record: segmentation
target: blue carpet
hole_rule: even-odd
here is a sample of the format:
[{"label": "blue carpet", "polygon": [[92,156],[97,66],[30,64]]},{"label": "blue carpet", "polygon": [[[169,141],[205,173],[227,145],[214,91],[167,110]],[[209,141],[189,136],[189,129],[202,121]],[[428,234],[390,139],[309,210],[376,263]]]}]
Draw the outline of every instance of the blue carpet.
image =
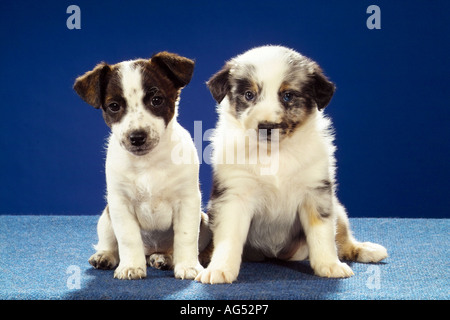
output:
[{"label": "blue carpet", "polygon": [[96,225],[98,217],[92,216],[0,216],[0,299],[269,299],[450,299],[449,266],[449,219],[381,219],[355,218],[350,220],[356,237],[361,240],[377,242],[388,248],[389,256],[383,263],[375,264],[350,263],[356,276],[346,279],[324,279],[314,276],[308,262],[292,262],[270,261],[262,263],[243,263],[237,283],[229,285],[205,285],[192,281],[174,279],[172,271],[162,271],[149,268],[147,279],[138,281],[122,281],[113,279],[113,271],[94,270],[87,261],[94,251],[92,245],[97,242]]}]

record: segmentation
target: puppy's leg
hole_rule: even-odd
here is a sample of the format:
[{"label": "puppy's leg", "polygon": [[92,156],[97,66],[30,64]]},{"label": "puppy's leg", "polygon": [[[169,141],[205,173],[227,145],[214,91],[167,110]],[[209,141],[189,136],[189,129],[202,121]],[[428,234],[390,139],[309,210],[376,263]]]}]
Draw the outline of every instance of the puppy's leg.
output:
[{"label": "puppy's leg", "polygon": [[172,253],[155,253],[151,255],[150,255],[147,261],[148,261],[149,266],[150,266],[157,269],[164,270],[169,270],[173,269],[173,258]]},{"label": "puppy's leg", "polygon": [[336,240],[339,258],[343,260],[349,260],[367,263],[374,262],[378,262],[384,259],[388,256],[387,251],[383,246],[369,242],[364,242],[362,243],[355,240],[351,233],[347,216],[345,209],[336,199],[335,203],[336,203],[335,209],[337,217]]},{"label": "puppy's leg", "polygon": [[335,217],[332,214],[332,209],[331,194],[310,194],[306,195],[300,209],[300,220],[304,229],[308,246],[310,262],[315,274],[319,276],[337,278],[348,277],[353,275],[351,268],[346,264],[339,261],[335,243],[335,228],[334,221]]},{"label": "puppy's leg", "polygon": [[205,283],[213,284],[224,283],[231,283],[237,279],[241,263],[243,248],[247,238],[253,211],[243,203],[244,200],[238,197],[230,197],[227,202],[217,205],[214,210],[213,225],[213,239],[214,249],[209,266],[201,273],[196,278],[196,280]]},{"label": "puppy's leg", "polygon": [[210,262],[213,250],[212,233],[210,228],[209,219],[208,215],[202,212],[202,216],[199,235],[199,262],[203,267],[207,267]]},{"label": "puppy's leg", "polygon": [[96,251],[97,252],[90,257],[89,262],[94,268],[101,269],[113,269],[118,265],[119,261],[119,256],[118,251],[117,242],[111,223],[109,209],[107,205],[99,219],[97,226],[97,231],[99,239],[98,243],[95,247]]},{"label": "puppy's leg", "polygon": [[201,217],[200,195],[196,195],[186,199],[182,202],[181,207],[175,214],[173,227],[174,229],[174,250],[173,254],[174,272],[176,278],[183,279],[194,279],[203,268],[200,264],[198,258],[198,248],[199,232]]},{"label": "puppy's leg", "polygon": [[136,218],[129,210],[128,206],[123,203],[116,197],[112,197],[115,201],[109,201],[109,206],[111,221],[118,243],[120,262],[114,273],[114,277],[120,279],[140,279],[146,277],[146,262],[143,242],[140,231],[140,227]]}]

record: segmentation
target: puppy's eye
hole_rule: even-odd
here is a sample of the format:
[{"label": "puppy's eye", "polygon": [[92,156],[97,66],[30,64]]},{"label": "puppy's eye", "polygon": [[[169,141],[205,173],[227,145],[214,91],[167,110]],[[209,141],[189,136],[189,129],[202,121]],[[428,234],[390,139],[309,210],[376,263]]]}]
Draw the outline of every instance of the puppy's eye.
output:
[{"label": "puppy's eye", "polygon": [[246,100],[249,101],[251,101],[255,99],[255,94],[251,91],[246,91],[244,95]]},{"label": "puppy's eye", "polygon": [[154,107],[160,106],[163,103],[164,99],[164,98],[160,96],[156,96],[152,98],[151,103]]},{"label": "puppy's eye", "polygon": [[108,109],[113,113],[116,113],[120,111],[121,106],[117,103],[115,102],[113,102],[107,105]]},{"label": "puppy's eye", "polygon": [[289,92],[285,92],[282,96],[282,100],[285,102],[290,102],[292,100],[293,96],[293,94]]}]

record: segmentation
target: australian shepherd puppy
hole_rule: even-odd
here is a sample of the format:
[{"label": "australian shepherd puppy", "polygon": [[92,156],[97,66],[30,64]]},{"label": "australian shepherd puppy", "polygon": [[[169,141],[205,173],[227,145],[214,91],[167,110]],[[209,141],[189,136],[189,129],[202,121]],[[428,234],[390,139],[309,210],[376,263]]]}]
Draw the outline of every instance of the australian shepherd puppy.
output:
[{"label": "australian shepherd puppy", "polygon": [[276,258],[286,260],[300,260],[309,259],[311,266],[317,276],[339,278],[353,275],[351,268],[340,260],[349,260],[363,262],[377,262],[387,257],[387,250],[380,245],[368,242],[361,243],[354,239],[350,230],[346,210],[336,197],[335,164],[333,134],[330,119],[323,114],[323,110],[331,100],[335,87],[326,77],[317,63],[290,49],[279,46],[263,46],[251,50],[230,60],[207,83],[213,97],[218,103],[219,118],[212,141],[213,188],[208,208],[212,225],[214,250],[209,266],[197,276],[196,280],[206,283],[231,283],[237,279],[242,259],[259,260],[266,258]]}]

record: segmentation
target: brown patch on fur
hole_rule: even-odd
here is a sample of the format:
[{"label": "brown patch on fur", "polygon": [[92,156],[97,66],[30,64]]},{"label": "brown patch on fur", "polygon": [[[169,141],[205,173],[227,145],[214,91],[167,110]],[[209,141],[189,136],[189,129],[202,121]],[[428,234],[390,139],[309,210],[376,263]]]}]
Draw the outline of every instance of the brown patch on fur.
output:
[{"label": "brown patch on fur", "polygon": [[[239,117],[244,111],[253,106],[259,101],[262,88],[261,84],[257,83],[256,79],[254,75],[255,69],[253,65],[244,65],[236,69],[230,79],[231,86],[230,91],[228,94],[230,101],[234,107],[235,116]],[[249,100],[247,98],[247,93],[251,93],[253,98]]]},{"label": "brown patch on fur", "polygon": [[312,202],[308,197],[305,197],[305,199],[302,205],[302,206],[306,213],[308,217],[308,222],[310,227],[316,226],[317,225],[322,224],[322,219],[321,215],[314,204]]},{"label": "brown patch on fur", "polygon": [[220,184],[220,180],[217,176],[213,174],[213,183],[209,200],[208,205],[207,216],[209,220],[209,222],[208,220],[209,226],[214,225],[214,223],[216,215],[217,207],[221,204],[223,197],[226,193],[227,189],[224,185]]},{"label": "brown patch on fur", "polygon": [[82,99],[87,103],[93,106],[98,109],[100,108],[103,102],[104,91],[108,82],[108,75],[111,70],[110,66],[104,62],[99,64],[91,71],[86,72],[85,74],[77,78],[74,84],[73,88]]},{"label": "brown patch on fur", "polygon": [[[110,128],[113,123],[120,121],[126,113],[127,109],[127,105],[126,101],[123,96],[123,91],[121,82],[119,74],[119,69],[117,65],[112,65],[114,66],[110,66],[110,70],[108,77],[108,81],[105,85],[105,88],[101,98],[102,104],[103,117],[106,123]],[[122,108],[117,112],[111,112],[108,107],[109,104],[115,102]]]},{"label": "brown patch on fur", "polygon": [[206,268],[209,264],[211,260],[212,255],[214,248],[214,246],[213,241],[210,241],[210,242],[204,250],[200,252],[199,257],[199,261],[202,266]]},{"label": "brown patch on fur", "polygon": [[293,88],[290,84],[290,83],[286,81],[282,81],[284,82],[280,85],[279,91],[282,92],[284,92],[293,90]]},{"label": "brown patch on fur", "polygon": [[[175,114],[175,105],[180,93],[179,88],[175,86],[168,76],[161,72],[161,70],[156,66],[149,61],[143,61],[137,62],[140,64],[142,71],[142,85],[145,93],[143,101],[147,109],[156,116],[163,118],[166,125],[168,124]],[[151,103],[154,97],[162,97],[163,101],[159,106],[155,106]]]},{"label": "brown patch on fur", "polygon": [[[282,129],[281,133],[288,136],[292,135],[298,127],[305,123],[312,112],[312,110],[315,105],[310,97],[302,91],[302,88],[294,83],[287,81],[283,81],[279,88],[278,93],[280,104],[284,107],[284,111],[281,124],[282,124]],[[291,101],[284,101],[283,98],[287,92],[290,96]]]},{"label": "brown patch on fur", "polygon": [[[171,121],[174,116],[176,103],[182,88],[190,82],[194,68],[194,61],[168,52],[162,52],[155,55],[149,60],[137,60],[136,64],[140,66],[142,71],[142,84],[145,94],[144,99],[144,103],[149,111],[155,115],[164,119],[166,126]],[[157,106],[152,105],[152,101],[155,97],[162,98],[163,102]]]},{"label": "brown patch on fur", "polygon": [[194,69],[194,61],[185,57],[180,56],[176,54],[164,51],[157,54],[153,56],[150,60],[151,63],[158,66],[167,76],[173,83],[176,89],[182,88],[187,85],[190,81],[192,77]]},{"label": "brown patch on fur", "polygon": [[281,134],[287,136],[291,136],[299,126],[303,123],[303,119],[298,119],[295,114],[294,116],[293,116],[289,114],[285,113],[282,120],[281,124]]},{"label": "brown patch on fur", "polygon": [[[165,52],[161,52],[153,56],[150,60],[139,59],[134,63],[141,68],[142,76],[142,85],[146,94],[143,101],[151,112],[157,116],[163,118],[166,125],[168,124],[175,114],[175,105],[180,93],[180,89],[187,85],[190,81],[194,70],[194,61],[176,54]],[[74,89],[80,96],[85,101],[96,108],[102,107],[104,119],[108,126],[122,119],[127,109],[126,100],[123,96],[123,91],[119,73],[119,64],[111,66],[102,62],[92,70],[77,78],[74,85]],[[119,112],[111,112],[107,106],[113,102],[119,104],[121,108]],[[157,106],[151,104],[152,99],[157,96],[163,98],[163,103]]]},{"label": "brown patch on fur", "polygon": [[219,180],[216,176],[213,176],[213,183],[211,192],[210,197],[210,199],[215,199],[219,198],[225,194],[226,189],[224,186],[220,185]]},{"label": "brown patch on fur", "polygon": [[341,260],[353,261],[357,261],[359,255],[362,248],[356,244],[358,244],[353,238],[351,234],[349,224],[347,219],[339,216],[337,217],[336,234],[336,238],[335,238],[338,251],[338,255]]},{"label": "brown patch on fur", "polygon": [[206,268],[209,263],[211,259],[214,247],[212,239],[212,235],[210,227],[210,220],[208,215],[202,211],[201,215],[201,219],[199,231],[199,250],[200,252],[198,256],[200,264]]},{"label": "brown patch on fur", "polygon": [[335,91],[335,85],[327,79],[322,70],[317,66],[315,71],[310,78],[311,78],[310,85],[311,94],[317,105],[318,110],[321,110],[326,107],[329,103]]},{"label": "brown patch on fur", "polygon": [[229,79],[230,75],[231,65],[227,63],[221,70],[216,73],[208,80],[207,85],[212,95],[216,102],[220,104],[225,97],[227,95],[231,88]]}]

